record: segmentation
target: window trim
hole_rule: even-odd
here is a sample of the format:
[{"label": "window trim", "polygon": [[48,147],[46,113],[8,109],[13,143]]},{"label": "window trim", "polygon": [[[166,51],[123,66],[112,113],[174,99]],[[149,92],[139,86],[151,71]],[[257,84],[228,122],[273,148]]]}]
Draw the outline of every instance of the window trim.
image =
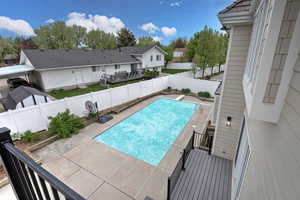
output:
[{"label": "window trim", "polygon": [[236,168],[236,165],[239,153],[241,142],[241,140],[243,136],[245,125],[245,117],[244,115],[242,124],[241,128],[240,135],[238,143],[238,145],[235,157],[234,165]]}]

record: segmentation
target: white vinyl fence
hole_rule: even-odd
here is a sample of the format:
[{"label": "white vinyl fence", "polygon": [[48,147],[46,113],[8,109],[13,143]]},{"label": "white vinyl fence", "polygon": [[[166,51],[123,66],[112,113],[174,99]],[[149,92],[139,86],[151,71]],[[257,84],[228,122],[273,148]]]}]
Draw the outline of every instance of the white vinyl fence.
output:
[{"label": "white vinyl fence", "polygon": [[[192,67],[193,63],[168,63],[167,68],[168,69],[192,69]],[[204,76],[212,75],[211,74],[211,68],[206,68],[204,72]],[[200,68],[196,74],[196,78],[198,78],[202,77],[202,73],[203,73],[201,69]],[[214,68],[213,66],[213,73],[215,73],[219,72],[219,66],[215,66]],[[221,65],[220,70],[220,71],[224,71],[225,67],[225,65]]]},{"label": "white vinyl fence", "polygon": [[49,122],[48,117],[57,115],[58,112],[63,112],[68,108],[70,112],[83,118],[85,111],[85,102],[88,101],[97,102],[100,111],[108,108],[122,104],[140,97],[143,97],[170,87],[179,89],[186,88],[190,88],[193,92],[206,91],[210,92],[213,95],[217,88],[219,82],[215,81],[208,81],[192,79],[187,77],[183,74],[177,74],[131,84],[119,87],[104,90],[87,94],[54,101],[47,103],[6,112],[0,114],[0,127],[7,127],[11,129],[11,133],[22,133],[28,130],[35,132],[47,129]]}]

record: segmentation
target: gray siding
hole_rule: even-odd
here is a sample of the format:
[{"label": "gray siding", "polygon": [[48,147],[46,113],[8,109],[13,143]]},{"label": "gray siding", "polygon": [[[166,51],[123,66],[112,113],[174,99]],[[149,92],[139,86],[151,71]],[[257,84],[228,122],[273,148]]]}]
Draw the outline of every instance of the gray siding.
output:
[{"label": "gray siding", "polygon": [[276,200],[287,199],[292,200],[300,199],[300,123],[300,53],[298,58],[291,81],[287,97],[278,124],[273,124],[265,122],[248,120],[247,122],[251,149],[251,155],[244,183],[241,192],[240,200],[261,199],[269,199]]},{"label": "gray siding", "polygon": [[[227,58],[226,66],[227,65],[224,78],[224,85],[222,91],[219,108],[216,127],[216,132],[214,140],[214,144],[212,152],[215,155],[232,160],[234,157],[237,145],[240,132],[240,129],[243,117],[243,111],[245,106],[243,89],[242,86],[242,81],[246,63],[251,34],[252,25],[245,25],[243,26],[234,26],[231,31],[231,36]],[[232,116],[232,123],[231,127],[226,127],[227,116]]]}]

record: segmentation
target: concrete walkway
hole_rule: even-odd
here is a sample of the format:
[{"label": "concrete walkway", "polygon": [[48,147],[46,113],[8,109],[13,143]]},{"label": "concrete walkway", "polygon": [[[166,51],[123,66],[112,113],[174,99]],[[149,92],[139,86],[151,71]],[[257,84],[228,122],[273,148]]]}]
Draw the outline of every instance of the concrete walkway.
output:
[{"label": "concrete walkway", "polygon": [[[93,138],[112,126],[126,118],[130,115],[146,106],[157,99],[164,96],[157,96],[144,101],[114,116],[114,119],[104,124],[95,123],[81,130],[79,134],[75,135],[71,138],[59,140],[34,153],[41,158],[43,164],[42,166],[87,199],[92,200],[102,199],[109,200],[125,200],[136,199],[143,200],[147,195],[156,200],[161,199],[166,199],[167,185],[167,178],[174,168],[181,155],[182,150],[192,135],[192,125],[196,124],[199,129],[203,129],[209,113],[212,107],[210,104],[202,106],[193,116],[182,132],[177,138],[158,166],[154,166],[132,157],[124,153],[118,151],[104,144],[94,141]],[[198,99],[191,97],[184,97],[186,101],[200,102]],[[175,99],[179,95],[170,95],[166,97]],[[1,194],[0,192],[0,199],[2,199]]]}]

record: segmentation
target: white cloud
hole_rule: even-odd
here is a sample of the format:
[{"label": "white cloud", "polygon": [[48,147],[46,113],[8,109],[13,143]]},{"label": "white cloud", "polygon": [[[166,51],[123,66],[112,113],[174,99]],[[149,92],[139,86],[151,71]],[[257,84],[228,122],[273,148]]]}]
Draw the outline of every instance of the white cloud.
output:
[{"label": "white cloud", "polygon": [[150,33],[154,33],[160,29],[156,26],[156,25],[151,22],[150,23],[144,24],[141,26],[141,29],[145,31],[146,32]]},{"label": "white cloud", "polygon": [[78,25],[84,27],[89,31],[98,29],[103,31],[107,33],[116,33],[121,29],[125,27],[125,25],[122,21],[121,19],[115,17],[111,17],[96,15],[87,15],[84,13],[82,13],[73,12],[68,15],[68,18],[66,22],[66,25],[70,26],[74,25]]},{"label": "white cloud", "polygon": [[157,36],[154,36],[152,37],[154,41],[159,42],[163,41],[162,40],[162,38]]},{"label": "white cloud", "polygon": [[170,36],[175,35],[177,31],[175,27],[162,27],[161,30],[165,36]]},{"label": "white cloud", "polygon": [[34,36],[35,34],[33,29],[29,23],[24,20],[19,19],[15,20],[8,17],[2,16],[0,16],[0,29],[3,29],[14,33],[18,35],[25,36]]},{"label": "white cloud", "polygon": [[182,2],[173,2],[169,4],[171,5],[169,6],[173,7],[177,7],[181,6]]},{"label": "white cloud", "polygon": [[49,18],[49,19],[45,21],[45,23],[50,24],[55,22],[55,20],[51,18]]}]

